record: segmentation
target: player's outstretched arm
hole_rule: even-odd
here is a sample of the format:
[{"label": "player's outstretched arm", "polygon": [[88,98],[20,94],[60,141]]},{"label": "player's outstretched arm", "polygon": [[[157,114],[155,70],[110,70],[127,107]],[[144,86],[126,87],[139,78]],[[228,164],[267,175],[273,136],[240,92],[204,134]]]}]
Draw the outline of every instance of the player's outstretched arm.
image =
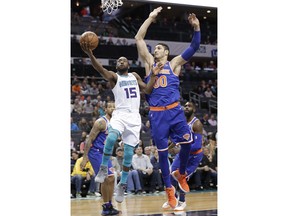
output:
[{"label": "player's outstretched arm", "polygon": [[200,23],[198,19],[194,13],[190,14],[189,15],[188,20],[194,29],[194,34],[190,45],[182,54],[177,56],[171,60],[171,66],[174,68],[179,65],[184,65],[195,53],[199,48],[200,46],[201,37],[200,30]]},{"label": "player's outstretched arm", "polygon": [[96,58],[93,54],[92,50],[89,48],[89,44],[82,42],[80,45],[82,49],[88,56],[91,60],[92,65],[94,69],[98,71],[105,79],[109,81],[117,79],[117,77],[115,73],[111,71],[109,71],[102,66],[102,65]]},{"label": "player's outstretched arm", "polygon": [[140,88],[145,94],[151,94],[151,93],[153,90],[154,85],[157,80],[158,77],[157,76],[159,72],[163,69],[164,65],[160,62],[158,62],[156,66],[152,68],[152,73],[149,82],[147,84],[143,82],[141,78],[137,73],[133,72],[133,73],[137,80]]},{"label": "player's outstretched arm", "polygon": [[[151,65],[154,63],[154,59],[152,55],[149,52],[146,44],[144,40],[148,28],[151,24],[156,19],[157,15],[161,12],[162,8],[163,7],[159,7],[155,9],[149,14],[149,16],[144,22],[139,29],[135,37],[136,41],[137,48],[141,59],[150,66]],[[150,67],[149,70],[150,72]]]}]

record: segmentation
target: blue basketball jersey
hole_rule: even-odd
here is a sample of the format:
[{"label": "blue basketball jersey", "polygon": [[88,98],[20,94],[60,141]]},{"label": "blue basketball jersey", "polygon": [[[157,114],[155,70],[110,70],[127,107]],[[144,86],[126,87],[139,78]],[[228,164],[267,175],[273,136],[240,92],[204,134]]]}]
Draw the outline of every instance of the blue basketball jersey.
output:
[{"label": "blue basketball jersey", "polygon": [[196,141],[198,138],[197,134],[195,134],[195,132],[193,130],[193,123],[194,125],[195,121],[200,120],[196,117],[194,117],[188,124],[190,129],[192,133],[193,138],[193,142],[191,146],[191,151],[193,152],[198,150],[202,148],[202,141],[200,142],[196,142]]},{"label": "blue basketball jersey", "polygon": [[[94,171],[96,175],[98,173],[102,160],[103,151],[104,147],[104,144],[108,134],[108,128],[109,120],[104,116],[100,117],[103,118],[106,122],[106,126],[105,131],[100,131],[94,141],[93,139],[92,145],[89,151],[88,156],[91,163]],[[108,162],[108,175],[114,175],[113,171],[113,167],[110,159]]]},{"label": "blue basketball jersey", "polygon": [[[166,106],[173,103],[177,101],[179,101],[180,97],[179,84],[180,86],[179,78],[173,71],[170,65],[170,61],[167,61],[162,69],[157,76],[157,79],[154,85],[154,89],[150,95],[146,95],[146,99],[149,105],[157,107],[158,106]],[[149,75],[145,78],[145,82],[148,83],[149,82],[152,71],[151,71]],[[153,66],[157,65],[156,64],[155,62]]]},{"label": "blue basketball jersey", "polygon": [[101,131],[92,143],[92,145],[90,149],[89,154],[91,154],[96,151],[102,153],[103,153],[104,145],[104,143],[108,134],[108,126],[109,122],[107,118],[104,116],[100,118],[103,118],[106,122],[106,127],[105,131]]}]

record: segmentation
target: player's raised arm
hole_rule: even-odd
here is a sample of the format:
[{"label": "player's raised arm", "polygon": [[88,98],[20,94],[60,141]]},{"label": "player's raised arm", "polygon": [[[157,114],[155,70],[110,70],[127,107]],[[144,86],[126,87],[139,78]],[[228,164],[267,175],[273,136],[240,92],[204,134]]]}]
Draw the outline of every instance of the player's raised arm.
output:
[{"label": "player's raised arm", "polygon": [[194,54],[199,48],[200,46],[201,37],[200,30],[200,23],[198,19],[194,13],[190,14],[189,15],[188,20],[194,29],[194,34],[190,45],[182,54],[177,56],[171,60],[171,65],[173,69],[177,66],[180,65],[184,65]]},{"label": "player's raised arm", "polygon": [[[151,24],[156,18],[159,12],[160,13],[162,9],[162,7],[159,7],[155,9],[149,14],[149,16],[144,22],[139,29],[135,37],[136,41],[137,48],[139,53],[140,57],[145,63],[146,64],[150,66],[154,63],[154,59],[152,55],[149,52],[146,44],[144,40],[146,33],[148,28]],[[149,72],[150,70],[152,68],[149,68]]]},{"label": "player's raised arm", "polygon": [[89,44],[84,42],[83,41],[80,45],[82,49],[88,56],[91,60],[92,65],[94,69],[98,71],[106,80],[115,82],[117,80],[117,76],[113,71],[109,71],[102,66],[102,65],[96,58],[93,54],[92,50],[89,48]]}]

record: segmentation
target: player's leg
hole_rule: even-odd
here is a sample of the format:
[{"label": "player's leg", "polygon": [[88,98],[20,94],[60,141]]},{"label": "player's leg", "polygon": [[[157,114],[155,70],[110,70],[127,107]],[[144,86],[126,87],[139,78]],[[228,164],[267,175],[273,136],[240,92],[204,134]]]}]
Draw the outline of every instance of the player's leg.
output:
[{"label": "player's leg", "polygon": [[114,129],[111,127],[109,127],[109,132],[105,142],[105,144],[102,158],[102,162],[99,171],[96,176],[95,179],[95,181],[102,183],[103,183],[108,174],[108,161],[110,161],[110,157],[111,157],[114,145],[117,139],[120,135],[120,133],[118,130]]},{"label": "player's leg", "polygon": [[[116,193],[115,200],[120,203],[123,202],[124,196],[124,192],[126,191],[127,187],[127,180],[129,172],[130,167],[132,162],[132,157],[134,153],[134,147],[125,143],[124,144],[124,153],[123,164],[123,168],[121,178],[116,188]],[[123,141],[124,143],[124,138]]]},{"label": "player's leg", "polygon": [[186,180],[187,173],[186,172],[186,168],[189,157],[191,145],[193,141],[193,139],[192,134],[188,125],[187,124],[185,116],[182,110],[180,109],[174,109],[168,111],[172,113],[170,114],[175,116],[175,117],[171,123],[173,128],[173,132],[171,134],[173,135],[174,139],[177,143],[181,145],[181,150],[180,148],[179,156],[180,162],[179,169],[171,173],[178,182],[179,187],[185,192],[190,192],[189,187]]},{"label": "player's leg", "polygon": [[174,186],[172,186],[170,178],[170,173],[168,157],[168,148],[169,126],[169,119],[165,112],[163,111],[160,112],[156,111],[150,111],[151,127],[153,130],[153,140],[155,144],[157,147],[159,158],[159,165],[162,173],[162,177],[164,184],[166,188],[166,193],[168,200],[168,202],[171,208],[175,208],[176,207],[178,202],[175,196],[175,190]]}]

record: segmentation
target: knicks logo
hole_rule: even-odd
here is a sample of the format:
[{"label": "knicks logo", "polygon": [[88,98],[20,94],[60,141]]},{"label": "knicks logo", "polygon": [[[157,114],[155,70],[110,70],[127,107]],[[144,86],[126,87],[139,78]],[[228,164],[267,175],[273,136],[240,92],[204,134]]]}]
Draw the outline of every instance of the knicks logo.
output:
[{"label": "knicks logo", "polygon": [[183,136],[183,137],[185,140],[189,140],[190,138],[190,134],[186,134],[184,135]]}]

